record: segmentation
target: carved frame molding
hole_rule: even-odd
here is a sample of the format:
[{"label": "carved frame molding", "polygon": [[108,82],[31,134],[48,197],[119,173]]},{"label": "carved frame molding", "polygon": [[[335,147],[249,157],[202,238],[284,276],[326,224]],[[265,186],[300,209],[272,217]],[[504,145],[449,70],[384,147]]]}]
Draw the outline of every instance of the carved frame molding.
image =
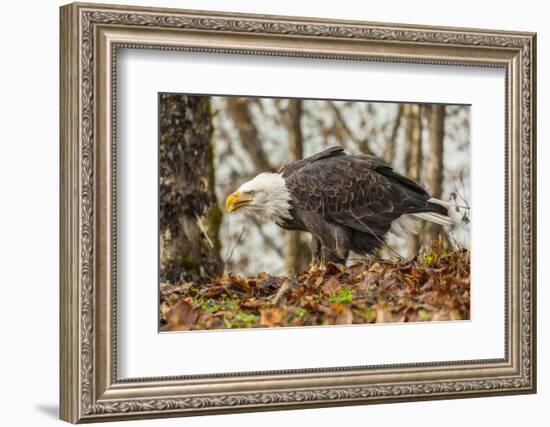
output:
[{"label": "carved frame molding", "polygon": [[[61,419],[74,422],[200,414],[489,395],[503,393],[533,393],[536,387],[535,292],[535,211],[535,34],[495,31],[281,17],[73,3],[61,8],[61,121],[61,298]],[[166,378],[149,378],[121,381],[116,378],[116,187],[114,179],[116,172],[115,138],[116,132],[116,51],[120,47],[306,57],[316,58],[498,67],[506,68],[507,141],[506,156],[506,336],[505,359],[286,371]]]}]

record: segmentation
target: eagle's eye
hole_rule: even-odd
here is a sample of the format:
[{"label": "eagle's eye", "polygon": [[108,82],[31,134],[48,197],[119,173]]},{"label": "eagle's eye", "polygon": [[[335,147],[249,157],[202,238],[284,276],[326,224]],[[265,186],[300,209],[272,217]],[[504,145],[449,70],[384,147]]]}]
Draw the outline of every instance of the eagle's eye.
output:
[{"label": "eagle's eye", "polygon": [[253,197],[255,195],[255,191],[251,190],[250,191],[246,191],[245,194],[251,197]]}]

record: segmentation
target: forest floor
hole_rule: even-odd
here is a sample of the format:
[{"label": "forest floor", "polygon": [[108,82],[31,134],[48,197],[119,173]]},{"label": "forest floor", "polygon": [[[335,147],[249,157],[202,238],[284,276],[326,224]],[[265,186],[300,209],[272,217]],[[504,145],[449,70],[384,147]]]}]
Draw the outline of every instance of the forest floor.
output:
[{"label": "forest floor", "polygon": [[160,331],[326,325],[457,320],[465,320],[470,318],[470,254],[467,250],[445,251],[434,242],[431,248],[422,250],[413,260],[372,260],[348,266],[337,264],[329,264],[324,268],[313,268],[290,277],[271,276],[263,272],[252,278],[247,278],[226,274],[207,283],[192,282],[175,284],[162,283],[160,287]]}]

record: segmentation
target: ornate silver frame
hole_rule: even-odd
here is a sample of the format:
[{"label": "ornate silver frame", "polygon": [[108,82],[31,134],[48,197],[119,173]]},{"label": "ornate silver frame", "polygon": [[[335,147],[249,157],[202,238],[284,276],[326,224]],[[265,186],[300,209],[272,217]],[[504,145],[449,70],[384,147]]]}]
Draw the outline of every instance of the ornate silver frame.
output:
[{"label": "ornate silver frame", "polygon": [[[61,7],[61,30],[60,133],[61,137],[60,300],[60,348],[61,418],[71,423],[136,418],[145,418],[435,399],[506,394],[533,393],[536,389],[535,290],[536,265],[535,106],[535,33],[526,33],[298,18],[90,4],[73,4]],[[501,67],[506,71],[506,189],[506,332],[504,359],[268,372],[168,378],[117,380],[115,326],[116,306],[115,159],[114,155],[115,115],[116,52],[118,47],[144,48],[358,60]]]}]

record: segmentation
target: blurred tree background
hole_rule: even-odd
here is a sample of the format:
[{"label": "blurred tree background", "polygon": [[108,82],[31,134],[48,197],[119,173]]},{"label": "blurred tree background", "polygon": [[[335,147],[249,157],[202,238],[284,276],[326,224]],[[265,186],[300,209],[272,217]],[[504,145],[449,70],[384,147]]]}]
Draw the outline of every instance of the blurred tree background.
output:
[{"label": "blurred tree background", "polygon": [[[244,182],[264,171],[276,171],[284,164],[315,153],[331,145],[342,145],[350,153],[372,154],[382,158],[395,169],[418,182],[434,197],[461,205],[468,205],[470,197],[470,115],[469,106],[267,98],[190,96],[162,94],[160,98],[160,183],[161,279],[175,279],[182,276],[210,276],[222,270],[244,275],[255,275],[260,271],[287,275],[307,269],[309,260],[309,236],[303,233],[287,232],[271,223],[259,223],[239,212],[233,215],[223,215],[223,200]],[[445,244],[454,247],[470,248],[469,212],[450,210],[456,225],[447,231],[434,224],[423,224],[418,235],[405,241],[393,237],[388,240],[388,247],[380,250],[379,256],[390,257],[396,251],[405,257],[411,256],[434,238],[440,237]]]}]

